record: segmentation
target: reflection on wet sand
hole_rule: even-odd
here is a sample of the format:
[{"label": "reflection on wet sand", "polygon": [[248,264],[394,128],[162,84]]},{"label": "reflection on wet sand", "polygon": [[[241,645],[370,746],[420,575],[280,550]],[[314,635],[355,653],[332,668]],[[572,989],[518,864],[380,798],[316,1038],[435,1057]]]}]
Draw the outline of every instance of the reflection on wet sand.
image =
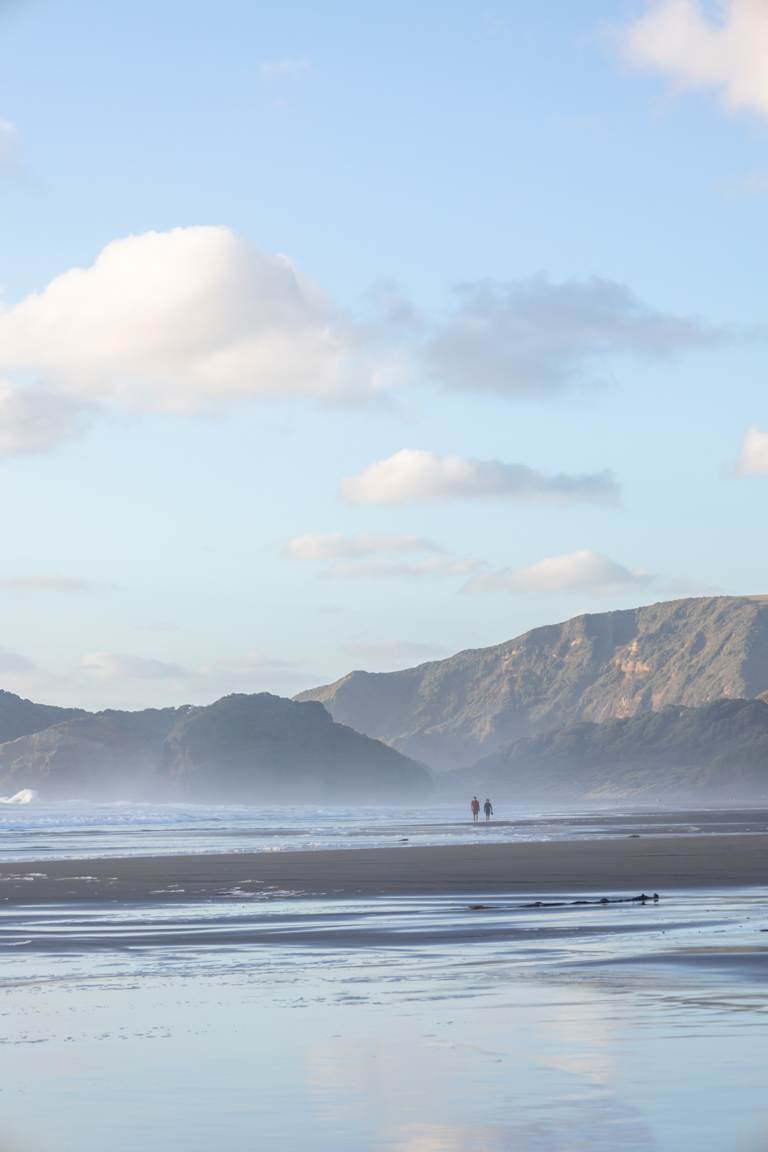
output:
[{"label": "reflection on wet sand", "polygon": [[339,1152],[590,1150],[743,1150],[758,1148],[768,965],[764,959],[765,891],[666,894],[657,904],[534,908],[516,896],[490,896],[481,917],[455,897],[360,900],[219,900],[197,905],[58,905],[5,909],[0,920],[0,1065],[4,1125],[36,1152],[102,1152],[106,1136],[113,1152],[143,1147],[209,1152],[216,1145],[243,1152],[257,1146]]}]

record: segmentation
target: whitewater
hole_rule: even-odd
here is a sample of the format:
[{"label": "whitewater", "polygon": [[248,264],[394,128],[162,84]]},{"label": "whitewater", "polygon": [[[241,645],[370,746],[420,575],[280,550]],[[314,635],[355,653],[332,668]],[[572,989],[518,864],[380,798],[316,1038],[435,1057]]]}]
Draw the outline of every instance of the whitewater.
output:
[{"label": "whitewater", "polygon": [[0,805],[23,805],[28,804],[35,800],[37,794],[33,789],[25,788],[10,796],[0,797]]},{"label": "whitewater", "polygon": [[755,810],[746,812],[684,811],[548,809],[529,806],[496,806],[497,817],[489,824],[472,825],[468,806],[447,804],[394,807],[159,804],[130,802],[96,803],[81,801],[43,802],[28,788],[0,801],[0,861],[202,853],[345,849],[373,847],[463,844],[482,842],[516,842],[610,836],[703,834],[736,831],[768,831],[768,814]]}]

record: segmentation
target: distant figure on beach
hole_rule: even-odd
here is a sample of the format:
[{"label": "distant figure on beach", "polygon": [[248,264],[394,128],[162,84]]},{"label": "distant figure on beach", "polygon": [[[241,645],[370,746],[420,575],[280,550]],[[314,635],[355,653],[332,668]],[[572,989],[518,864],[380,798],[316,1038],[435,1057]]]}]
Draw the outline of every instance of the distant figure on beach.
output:
[{"label": "distant figure on beach", "polygon": [[471,809],[473,820],[473,824],[478,822],[480,807],[480,803],[477,797],[475,795],[471,802]]},{"label": "distant figure on beach", "polygon": [[493,813],[493,809],[492,804],[489,798],[486,799],[483,806],[484,810],[486,823],[489,822],[490,818]]}]

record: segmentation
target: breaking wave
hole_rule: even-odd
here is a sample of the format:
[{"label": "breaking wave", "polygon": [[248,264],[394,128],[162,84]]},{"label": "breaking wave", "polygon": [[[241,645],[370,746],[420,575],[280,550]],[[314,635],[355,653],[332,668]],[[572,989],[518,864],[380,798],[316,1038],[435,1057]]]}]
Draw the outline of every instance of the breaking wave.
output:
[{"label": "breaking wave", "polygon": [[22,805],[31,803],[36,797],[36,792],[32,789],[27,788],[19,791],[12,796],[8,797],[4,797],[0,796],[0,804],[15,805]]}]

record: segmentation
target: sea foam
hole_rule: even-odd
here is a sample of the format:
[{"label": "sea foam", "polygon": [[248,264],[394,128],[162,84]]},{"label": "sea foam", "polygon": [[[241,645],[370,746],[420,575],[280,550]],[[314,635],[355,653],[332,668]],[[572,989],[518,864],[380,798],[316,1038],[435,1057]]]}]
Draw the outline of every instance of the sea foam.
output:
[{"label": "sea foam", "polygon": [[31,803],[36,797],[36,792],[32,789],[27,788],[19,791],[12,796],[8,797],[0,797],[0,804],[13,805],[23,805]]}]

